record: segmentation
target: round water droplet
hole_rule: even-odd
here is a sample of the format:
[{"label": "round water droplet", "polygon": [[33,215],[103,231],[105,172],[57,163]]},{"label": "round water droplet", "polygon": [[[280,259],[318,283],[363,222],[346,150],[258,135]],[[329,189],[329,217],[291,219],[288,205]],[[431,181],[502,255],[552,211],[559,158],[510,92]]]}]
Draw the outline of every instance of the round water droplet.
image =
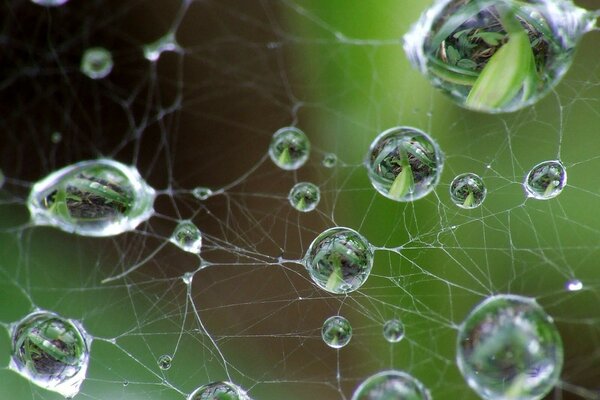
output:
[{"label": "round water droplet", "polygon": [[291,205],[297,210],[303,212],[310,212],[316,208],[320,200],[320,189],[315,185],[308,182],[302,182],[295,185],[289,192],[288,199]]},{"label": "round water droplet", "polygon": [[479,207],[485,199],[487,194],[487,190],[481,177],[473,173],[465,173],[455,177],[450,186],[450,196],[454,204],[461,208],[468,209],[473,209]]},{"label": "round water droplet", "polygon": [[114,64],[111,53],[107,49],[100,47],[93,47],[95,48],[90,48],[85,51],[82,58],[80,68],[82,73],[93,79],[102,79],[109,75],[113,68]]},{"label": "round water droplet", "polygon": [[567,174],[566,169],[560,161],[545,161],[534,166],[525,178],[524,187],[528,196],[539,200],[547,200],[558,196],[564,188],[567,182]]},{"label": "round water droplet", "polygon": [[384,196],[393,200],[405,202],[420,199],[433,191],[439,181],[443,166],[443,155],[436,142],[429,136],[420,130],[409,127],[395,127],[381,133],[372,143],[366,160],[366,165],[369,177],[374,188]]},{"label": "round water droplet", "polygon": [[49,7],[53,7],[60,6],[68,2],[68,0],[31,0],[33,3],[44,6]]},{"label": "round water droplet", "polygon": [[322,333],[322,340],[330,347],[337,349],[344,347],[350,342],[352,335],[352,328],[348,320],[341,316],[332,316],[323,322]]},{"label": "round water droplet", "polygon": [[179,48],[174,32],[170,32],[154,42],[147,44],[143,46],[144,57],[150,61],[157,61],[160,57],[163,52],[173,51],[177,51]]},{"label": "round water droplet", "polygon": [[168,370],[171,368],[172,364],[172,356],[167,354],[160,356],[157,361],[158,365],[161,370]]},{"label": "round water droplet", "polygon": [[142,178],[136,169],[112,160],[101,159],[81,162],[63,168],[47,176],[32,187],[28,200],[28,205],[33,224],[55,226],[65,231],[87,236],[102,237],[115,235],[135,229],[139,224],[152,216],[155,192]]},{"label": "round water droplet", "polygon": [[572,61],[575,47],[582,35],[593,28],[595,21],[593,14],[575,6],[571,0],[536,0],[530,1],[500,0],[467,1],[461,0],[439,0],[425,12],[404,39],[405,50],[410,60],[430,81],[460,105],[470,109],[493,113],[514,111],[535,103],[555,86],[567,71]]},{"label": "round water droplet", "polygon": [[203,187],[197,187],[192,190],[193,195],[196,199],[201,200],[205,200],[209,198],[209,197],[213,195],[213,191],[209,188]]},{"label": "round water droplet", "polygon": [[383,327],[383,333],[384,337],[388,342],[392,343],[396,343],[401,341],[404,337],[405,332],[403,323],[397,319],[393,319],[386,322]]},{"label": "round water droplet", "polygon": [[284,127],[275,132],[272,138],[269,149],[269,155],[273,162],[279,167],[285,170],[296,170],[305,164],[309,157],[310,149],[310,143],[307,136],[300,130],[294,127]]},{"label": "round water droplet", "polygon": [[566,287],[568,291],[579,291],[583,288],[583,284],[580,280],[576,279],[574,279],[567,282]]},{"label": "round water droplet", "polygon": [[373,264],[374,252],[373,248],[364,236],[349,228],[341,227],[335,227],[322,232],[310,245],[304,259],[305,265],[313,281],[321,288],[331,293],[340,294],[352,292],[362,286],[369,276]]},{"label": "round water droplet", "polygon": [[491,400],[510,399],[530,400],[540,399],[554,387],[559,379],[563,363],[563,347],[560,335],[552,320],[533,299],[511,295],[498,295],[487,299],[476,307],[468,316],[460,327],[457,344],[457,364],[466,381],[482,398]]},{"label": "round water droplet", "polygon": [[56,392],[68,398],[75,396],[79,391],[81,385],[85,378],[89,359],[89,346],[92,340],[78,322],[63,318],[56,314],[45,311],[38,311],[30,314],[20,321],[12,325],[11,329],[12,343],[12,355],[9,368],[40,387]]},{"label": "round water droplet", "polygon": [[192,253],[200,253],[202,244],[202,235],[199,229],[190,221],[183,221],[176,227],[170,239],[171,242],[183,250]]},{"label": "round water droplet", "polygon": [[326,154],[325,154],[322,161],[322,165],[327,168],[332,168],[336,166],[338,159],[337,160],[337,155],[333,153],[328,153]]},{"label": "round water droplet", "polygon": [[403,372],[390,370],[392,371],[383,371],[373,375],[368,378],[359,385],[352,396],[352,400],[431,400],[430,394],[423,384],[411,376]]},{"label": "round water droplet", "polygon": [[216,382],[204,385],[197,389],[188,396],[188,400],[251,400],[244,390],[238,386],[230,382],[226,382]]}]

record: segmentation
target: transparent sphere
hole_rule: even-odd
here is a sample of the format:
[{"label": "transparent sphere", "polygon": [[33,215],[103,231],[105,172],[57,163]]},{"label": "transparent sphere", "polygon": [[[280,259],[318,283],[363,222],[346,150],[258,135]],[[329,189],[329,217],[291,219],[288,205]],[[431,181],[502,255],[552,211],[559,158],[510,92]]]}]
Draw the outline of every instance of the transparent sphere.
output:
[{"label": "transparent sphere", "polygon": [[560,161],[545,161],[534,166],[525,178],[524,187],[528,196],[539,200],[547,200],[558,196],[564,188],[567,182],[567,174],[566,169]]},{"label": "transparent sphere", "polygon": [[350,342],[352,335],[352,328],[348,320],[341,316],[332,316],[323,322],[322,333],[322,340],[330,347],[337,349],[344,347]]},{"label": "transparent sphere", "polygon": [[383,327],[383,333],[384,337],[388,342],[392,343],[396,343],[401,341],[404,337],[405,332],[403,323],[397,319],[387,320]]},{"label": "transparent sphere", "polygon": [[404,38],[405,50],[412,64],[424,74],[434,86],[440,89],[461,106],[474,110],[492,113],[511,112],[533,104],[549,92],[557,84],[567,71],[573,59],[575,47],[582,35],[594,27],[595,15],[573,5],[572,0],[487,0],[483,1],[439,0],[427,10]]},{"label": "transparent sphere", "polygon": [[202,246],[202,235],[199,229],[190,221],[182,221],[176,227],[170,239],[170,242],[187,252],[199,254]]},{"label": "transparent sphere", "polygon": [[473,209],[479,207],[484,201],[487,194],[487,190],[481,177],[473,173],[465,173],[454,178],[450,186],[450,194],[452,202],[458,207],[466,209]]},{"label": "transparent sphere", "polygon": [[374,252],[373,248],[364,236],[349,228],[341,227],[335,227],[325,231],[315,238],[309,247],[304,259],[305,265],[313,281],[321,288],[331,293],[338,294],[344,294],[357,290],[367,280],[373,264]]},{"label": "transparent sphere", "polygon": [[381,372],[371,376],[361,383],[356,389],[351,400],[431,400],[430,394],[423,384],[410,375],[403,372],[390,370]]},{"label": "transparent sphere", "polygon": [[196,199],[201,200],[205,200],[209,198],[209,197],[213,195],[213,191],[209,188],[203,187],[197,187],[192,190],[192,194]]},{"label": "transparent sphere", "polygon": [[113,68],[114,64],[111,53],[107,49],[100,47],[93,47],[95,48],[90,48],[85,51],[82,58],[80,68],[82,73],[93,79],[102,79],[109,75]]},{"label": "transparent sphere", "polygon": [[204,385],[198,388],[188,396],[187,400],[251,400],[244,390],[238,386],[230,382],[220,381],[222,382],[215,382]]},{"label": "transparent sphere", "polygon": [[542,399],[558,382],[563,364],[563,347],[561,337],[551,318],[533,299],[512,295],[498,295],[487,299],[472,310],[460,327],[457,344],[457,363],[460,371],[470,387],[476,391],[482,398],[492,400],[510,399],[529,400]]},{"label": "transparent sphere", "polygon": [[308,137],[300,130],[294,127],[284,127],[275,132],[272,138],[269,149],[269,155],[273,162],[280,168],[286,170],[296,170],[305,164],[309,157],[310,149],[310,143]]},{"label": "transparent sphere", "polygon": [[332,168],[336,166],[338,159],[337,160],[337,155],[333,153],[328,153],[326,154],[325,154],[322,161],[322,165],[327,168]]},{"label": "transparent sphere", "polygon": [[98,237],[111,236],[135,229],[138,225],[151,217],[154,212],[153,207],[155,192],[142,178],[136,169],[112,160],[102,159],[80,162],[63,168],[49,175],[33,185],[27,202],[33,224],[53,226],[65,231],[81,235]]},{"label": "transparent sphere", "polygon": [[89,347],[91,340],[83,328],[78,322],[63,318],[56,314],[45,311],[38,311],[28,315],[22,320],[12,326],[11,334],[12,338],[12,354],[9,368],[41,387],[58,393],[69,398],[75,396],[79,391],[81,385],[85,378],[89,360]]},{"label": "transparent sphere", "polygon": [[440,179],[443,166],[443,155],[436,142],[429,136],[416,128],[406,127],[396,127],[385,131],[375,138],[370,147],[366,160],[368,175],[373,186],[377,191],[386,197],[397,201],[406,202],[420,199],[433,191]]},{"label": "transparent sphere", "polygon": [[300,182],[293,187],[289,192],[288,199],[291,205],[297,210],[303,212],[309,212],[314,210],[317,206],[320,200],[320,189],[314,184],[307,182]]},{"label": "transparent sphere", "polygon": [[167,354],[160,356],[157,361],[158,367],[162,370],[168,370],[171,368],[172,364],[172,356]]},{"label": "transparent sphere", "polygon": [[30,0],[34,3],[40,5],[49,7],[53,7],[60,6],[68,2],[68,0]]}]

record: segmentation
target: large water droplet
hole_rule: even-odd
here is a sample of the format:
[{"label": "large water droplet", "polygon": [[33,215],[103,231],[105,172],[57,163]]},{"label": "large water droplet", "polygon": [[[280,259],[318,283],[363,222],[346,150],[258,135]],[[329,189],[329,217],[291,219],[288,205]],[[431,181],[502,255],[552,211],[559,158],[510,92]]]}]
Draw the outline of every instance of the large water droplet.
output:
[{"label": "large water droplet", "polygon": [[430,400],[431,396],[423,384],[411,376],[403,372],[390,370],[392,371],[383,371],[373,375],[368,378],[359,385],[352,396],[352,400]]},{"label": "large water droplet", "polygon": [[38,311],[30,314],[20,321],[12,325],[11,333],[13,350],[9,368],[40,387],[56,392],[68,398],[75,396],[79,391],[81,385],[85,378],[89,359],[89,347],[92,340],[78,322],[63,318],[56,314],[46,311]]},{"label": "large water droplet", "polygon": [[533,299],[511,295],[498,295],[487,299],[476,307],[468,316],[460,327],[457,345],[457,364],[467,382],[482,398],[492,400],[511,399],[528,400],[541,399],[555,386],[559,379],[563,363],[563,345],[558,331],[552,320]]},{"label": "large water droplet", "polygon": [[530,171],[526,177],[523,185],[528,196],[540,200],[546,200],[551,199],[559,195],[567,184],[567,174],[566,169],[560,161],[545,161],[534,166]]},{"label": "large water droplet", "polygon": [[251,400],[244,390],[238,386],[230,382],[221,381],[223,382],[216,382],[207,384],[200,387],[193,392],[188,396],[188,400]]},{"label": "large water droplet", "polygon": [[139,224],[152,216],[155,191],[142,178],[136,169],[112,160],[101,159],[81,162],[63,168],[47,176],[32,187],[28,201],[28,205],[33,224],[54,226],[63,230],[85,236],[102,237],[115,235],[135,229]]},{"label": "large water droplet", "polygon": [[341,316],[332,316],[326,320],[323,324],[321,333],[323,341],[330,347],[337,349],[344,347],[349,343],[352,337],[352,328],[348,320]]},{"label": "large water droplet", "polygon": [[416,128],[406,127],[395,127],[383,132],[375,138],[371,145],[365,162],[370,180],[374,188],[383,195],[393,200],[405,202],[420,199],[433,191],[439,181],[443,166],[443,155],[436,142],[429,136]]},{"label": "large water droplet", "polygon": [[373,264],[374,252],[372,247],[365,237],[350,228],[340,227],[334,227],[325,231],[315,238],[309,247],[304,259],[305,265],[313,281],[321,288],[331,293],[340,294],[348,293],[358,289],[367,280]]},{"label": "large water droplet", "polygon": [[571,0],[538,0],[530,1],[508,0],[439,0],[427,10],[404,38],[406,53],[413,64],[430,80],[432,84],[451,96],[459,105],[475,110],[494,113],[514,111],[535,103],[557,84],[567,71],[572,61],[575,47],[582,35],[594,27],[595,21],[593,14],[575,6]]}]

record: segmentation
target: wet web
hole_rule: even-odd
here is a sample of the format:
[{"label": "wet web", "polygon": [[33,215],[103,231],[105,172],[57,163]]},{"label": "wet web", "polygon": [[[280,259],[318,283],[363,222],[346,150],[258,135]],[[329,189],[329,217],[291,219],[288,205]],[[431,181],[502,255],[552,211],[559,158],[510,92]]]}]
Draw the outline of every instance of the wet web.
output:
[{"label": "wet web", "polygon": [[[408,65],[400,39],[427,5],[419,1],[380,1],[375,8],[361,2],[277,0],[127,1],[73,0],[61,7],[45,8],[20,0],[1,3],[3,57],[0,66],[0,163],[5,176],[0,205],[0,320],[5,327],[39,307],[80,321],[93,338],[89,371],[78,397],[96,399],[181,399],[200,385],[223,379],[237,383],[255,399],[347,399],[364,378],[387,368],[406,371],[424,383],[436,398],[474,398],[455,365],[456,330],[471,308],[492,294],[509,293],[534,297],[554,319],[563,337],[566,360],[560,383],[548,398],[600,399],[600,320],[595,305],[600,300],[600,282],[595,261],[599,253],[600,158],[596,151],[600,70],[593,41],[598,33],[589,33],[580,44],[574,66],[559,87],[537,105],[513,114],[484,115],[457,108]],[[154,216],[131,232],[108,238],[88,238],[30,224],[26,201],[31,185],[51,172],[75,162],[103,157],[134,166],[157,193]],[[433,136],[447,157],[438,189],[416,203],[395,203],[372,189],[363,162],[371,141],[383,130],[399,125],[414,126]],[[300,262],[311,241],[323,230],[343,225],[359,231],[377,248],[373,270],[365,285],[349,295],[332,295],[318,288]],[[286,125],[301,128],[311,140],[310,160],[296,172],[279,169],[269,160],[267,149],[273,133]],[[561,159],[570,177],[563,194],[548,202],[526,198],[521,184],[529,169],[543,160]],[[475,210],[458,209],[450,200],[449,184],[456,175],[471,171],[482,177],[488,190],[484,204]],[[94,45],[111,49],[115,67],[107,78],[93,81],[78,70],[82,53]],[[349,320],[354,331],[349,345],[337,351],[324,345],[320,330],[326,318],[340,314]],[[6,398],[49,399],[61,396],[33,386],[6,368],[0,371]],[[297,182],[312,182],[321,189],[320,202],[314,211],[302,214],[291,206],[286,196]],[[182,251],[169,240],[174,228],[189,219],[203,232],[200,256]],[[396,317],[404,323],[405,336],[399,343],[389,344],[382,335],[385,322]],[[7,332],[0,340],[1,365],[8,366],[10,342]],[[201,201],[192,194],[196,187],[210,188],[213,194]],[[172,356],[171,368],[161,370],[158,361],[164,355]],[[338,157],[335,166],[322,164],[331,153]]]}]

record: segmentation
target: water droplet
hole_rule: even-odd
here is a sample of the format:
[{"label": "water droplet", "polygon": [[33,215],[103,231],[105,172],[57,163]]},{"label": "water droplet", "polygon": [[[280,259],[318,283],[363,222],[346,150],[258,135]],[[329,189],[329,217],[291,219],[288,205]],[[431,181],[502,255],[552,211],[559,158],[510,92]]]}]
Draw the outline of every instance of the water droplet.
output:
[{"label": "water droplet", "polygon": [[111,53],[107,49],[100,47],[94,47],[86,50],[82,57],[80,68],[81,72],[92,79],[102,79],[109,75],[113,68],[114,64]]},{"label": "water droplet", "polygon": [[12,325],[11,329],[12,343],[12,355],[9,368],[40,387],[56,392],[68,398],[75,396],[79,391],[81,385],[85,378],[89,359],[89,346],[92,340],[78,322],[63,318],[56,314],[46,311],[37,311],[30,314],[20,321]]},{"label": "water droplet", "polygon": [[336,166],[338,159],[337,160],[337,155],[333,153],[328,153],[326,154],[325,154],[322,161],[322,165],[327,168],[332,168]]},{"label": "water droplet", "polygon": [[335,227],[322,232],[310,245],[304,259],[305,265],[313,281],[321,288],[331,293],[338,294],[345,294],[356,290],[364,284],[370,273],[373,264],[374,252],[372,247],[365,237],[350,228],[340,227]]},{"label": "water droplet", "polygon": [[198,388],[188,396],[188,400],[251,400],[244,390],[238,386],[230,382],[221,381],[207,384]]},{"label": "water droplet", "polygon": [[344,347],[350,342],[352,335],[352,328],[348,320],[341,316],[332,316],[323,322],[322,333],[322,340],[330,347],[337,349]]},{"label": "water droplet", "polygon": [[68,0],[30,0],[34,3],[40,5],[49,7],[53,7],[60,6],[68,2]]},{"label": "water droplet", "polygon": [[359,385],[352,396],[352,400],[431,400],[431,396],[422,383],[410,375],[403,372],[390,370],[392,371],[383,371],[373,375],[368,378]]},{"label": "water droplet", "polygon": [[320,200],[320,189],[315,185],[308,182],[302,182],[295,185],[289,192],[288,199],[291,205],[297,210],[303,212],[310,212],[316,208]]},{"label": "water droplet", "polygon": [[163,52],[171,51],[175,51],[179,50],[179,46],[176,40],[175,34],[171,32],[160,38],[154,42],[147,44],[143,46],[144,57],[150,61],[157,61],[160,57]]},{"label": "water droplet", "polygon": [[568,291],[579,291],[583,288],[583,284],[580,280],[576,279],[574,279],[567,282],[566,287]]},{"label": "water droplet", "polygon": [[190,221],[183,221],[177,225],[170,239],[171,242],[183,250],[192,253],[200,253],[202,244],[202,235],[199,229]]},{"label": "water droplet", "polygon": [[484,1],[440,0],[427,10],[404,38],[404,48],[412,64],[426,76],[434,86],[440,89],[461,106],[475,110],[493,113],[514,111],[535,103],[555,86],[567,71],[572,61],[575,47],[582,35],[593,28],[595,21],[593,14],[575,6],[570,0],[548,0],[525,2],[514,0],[490,0]]},{"label": "water droplet", "polygon": [[459,207],[465,209],[473,209],[479,207],[485,200],[487,193],[487,189],[481,177],[473,173],[465,173],[454,178],[450,186],[450,194],[452,202]]},{"label": "water droplet", "polygon": [[129,385],[129,381],[125,380],[124,382],[123,380],[123,386],[126,387]]},{"label": "water droplet", "polygon": [[483,398],[492,400],[511,399],[529,400],[540,399],[552,389],[559,379],[563,363],[563,347],[560,335],[552,320],[533,299],[511,295],[498,295],[487,299],[472,310],[460,328],[457,343],[457,364],[467,383]]},{"label": "water droplet", "polygon": [[189,285],[191,284],[193,280],[194,274],[189,272],[186,272],[182,277],[183,282],[187,285]]},{"label": "water droplet", "polygon": [[62,135],[60,132],[56,131],[51,134],[50,139],[53,144],[57,144],[61,142],[62,140]]},{"label": "water droplet", "polygon": [[384,196],[393,200],[405,202],[420,199],[433,191],[439,181],[443,166],[443,155],[436,142],[429,136],[420,130],[409,127],[396,127],[382,132],[372,143],[366,161],[366,165],[369,177],[374,188]]},{"label": "water droplet", "polygon": [[388,342],[392,343],[396,343],[401,341],[404,337],[405,332],[403,323],[397,319],[393,319],[386,322],[383,327],[383,333],[384,337]]},{"label": "water droplet", "polygon": [[287,170],[296,170],[305,164],[309,157],[310,149],[310,143],[307,136],[300,130],[294,127],[284,127],[275,132],[272,138],[269,148],[269,156],[276,165],[282,169]]},{"label": "water droplet", "polygon": [[551,199],[559,195],[564,188],[567,182],[567,174],[566,169],[562,163],[557,161],[545,161],[534,166],[527,175],[524,182],[524,187],[528,196],[539,200],[546,200]]},{"label": "water droplet", "polygon": [[165,371],[170,369],[172,365],[172,356],[167,354],[160,356],[157,361],[158,365],[160,369]]},{"label": "water droplet", "polygon": [[152,216],[155,191],[142,178],[136,169],[112,160],[102,159],[80,162],[63,168],[49,175],[32,186],[28,201],[28,205],[33,224],[54,226],[65,231],[85,236],[102,237],[115,235],[132,230]]},{"label": "water droplet", "polygon": [[192,190],[192,194],[196,199],[201,200],[205,200],[209,198],[209,197],[213,195],[213,191],[209,188],[203,187],[197,187]]}]

